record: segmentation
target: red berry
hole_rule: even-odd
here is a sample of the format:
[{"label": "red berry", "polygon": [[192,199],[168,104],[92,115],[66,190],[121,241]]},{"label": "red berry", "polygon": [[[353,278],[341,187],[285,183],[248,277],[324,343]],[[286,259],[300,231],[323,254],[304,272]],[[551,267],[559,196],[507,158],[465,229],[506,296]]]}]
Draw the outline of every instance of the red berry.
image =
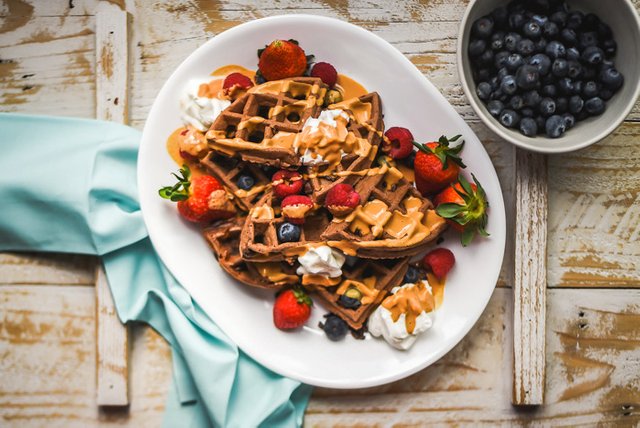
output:
[{"label": "red berry", "polygon": [[325,205],[331,213],[337,216],[343,216],[354,210],[360,204],[360,196],[350,184],[337,184],[329,190],[325,199]]},{"label": "red berry", "polygon": [[312,77],[316,77],[321,79],[325,84],[331,88],[333,88],[336,83],[337,79],[337,72],[335,68],[331,64],[324,62],[318,62],[312,67],[310,74]]},{"label": "red berry", "polygon": [[393,159],[403,159],[409,156],[413,150],[413,143],[414,139],[412,134],[408,129],[400,127],[390,127],[385,133],[385,137],[389,140],[384,140],[382,150],[390,155]]},{"label": "red berry", "polygon": [[267,81],[277,80],[292,77],[302,76],[307,68],[307,59],[304,50],[293,41],[275,40],[265,48],[260,54],[258,67],[260,72]]},{"label": "red berry", "polygon": [[458,140],[460,135],[449,139],[443,135],[437,142],[429,142],[425,144],[417,144],[418,150],[414,162],[416,188],[425,196],[435,193],[443,189],[452,183],[456,181],[461,168],[466,168],[459,155],[464,146],[464,141],[454,147],[450,147],[450,143]]},{"label": "red berry", "polygon": [[296,224],[303,224],[305,220],[305,216],[313,207],[313,203],[310,197],[303,195],[289,195],[282,200],[281,207],[283,216],[291,223]]},{"label": "red berry", "polygon": [[296,171],[280,170],[275,173],[272,177],[273,190],[275,195],[280,198],[284,198],[287,196],[300,193],[303,187],[304,183],[302,175]]},{"label": "red berry", "polygon": [[238,72],[235,72],[228,75],[225,79],[223,83],[223,92],[227,95],[239,89],[245,90],[250,88],[254,85],[250,78]]},{"label": "red berry", "polygon": [[437,248],[428,253],[423,260],[424,267],[431,270],[438,279],[442,279],[446,277],[447,273],[451,270],[455,263],[455,256],[449,249],[443,248]]},{"label": "red berry", "polygon": [[277,296],[273,309],[273,320],[276,327],[280,329],[294,329],[302,326],[310,318],[312,301],[301,288],[294,288],[285,290]]}]

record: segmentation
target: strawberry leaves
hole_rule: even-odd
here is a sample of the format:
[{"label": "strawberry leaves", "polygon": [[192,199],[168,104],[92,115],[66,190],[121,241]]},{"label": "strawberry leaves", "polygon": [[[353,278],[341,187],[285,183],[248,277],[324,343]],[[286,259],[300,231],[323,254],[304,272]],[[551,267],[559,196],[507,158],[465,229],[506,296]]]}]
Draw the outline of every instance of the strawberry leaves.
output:
[{"label": "strawberry leaves", "polygon": [[434,155],[439,159],[443,166],[442,170],[447,170],[449,166],[449,160],[462,168],[466,168],[466,166],[459,155],[465,144],[464,139],[461,143],[454,147],[450,147],[450,143],[455,142],[460,139],[461,135],[457,135],[453,137],[449,138],[443,135],[439,139],[436,147],[432,148],[425,144],[420,144],[413,141],[413,145],[421,151],[425,153]]},{"label": "strawberry leaves", "polygon": [[299,304],[305,304],[310,306],[314,305],[310,297],[304,292],[302,288],[298,287],[293,287],[292,291],[296,299]]},{"label": "strawberry leaves", "polygon": [[185,163],[179,171],[179,175],[173,172],[172,174],[178,181],[175,185],[163,187],[159,190],[159,194],[162,198],[171,200],[171,201],[175,202],[187,200],[189,196],[189,189],[191,182],[191,172],[188,166]]}]

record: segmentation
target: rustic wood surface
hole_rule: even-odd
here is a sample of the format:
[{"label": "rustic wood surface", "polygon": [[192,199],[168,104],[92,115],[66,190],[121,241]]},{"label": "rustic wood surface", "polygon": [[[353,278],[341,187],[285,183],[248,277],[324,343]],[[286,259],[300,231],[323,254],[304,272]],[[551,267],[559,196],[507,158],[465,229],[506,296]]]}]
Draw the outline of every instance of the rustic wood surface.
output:
[{"label": "rustic wood surface", "polygon": [[[315,390],[305,419],[307,426],[522,425],[640,425],[640,163],[640,106],[636,106],[623,125],[611,136],[586,150],[548,158],[549,211],[548,230],[545,406],[523,411],[510,406],[512,387],[512,289],[514,274],[515,194],[514,149],[490,133],[477,119],[462,93],[455,68],[455,41],[466,0],[363,1],[319,0],[212,1],[180,0],[158,2],[112,1],[131,14],[129,54],[130,125],[141,128],[157,91],[175,67],[200,44],[221,31],[251,19],[285,13],[312,13],[348,20],[375,32],[401,50],[442,92],[481,138],[498,171],[507,207],[509,239],[499,287],[480,321],[461,343],[436,364],[406,380],[377,388],[353,391]],[[0,254],[0,426],[159,426],[171,376],[170,351],[162,339],[145,326],[134,326],[131,332],[130,408],[116,411],[97,408],[95,390],[96,363],[94,258],[68,255]],[[96,107],[95,17],[98,0],[0,1],[0,110],[94,118]]]}]

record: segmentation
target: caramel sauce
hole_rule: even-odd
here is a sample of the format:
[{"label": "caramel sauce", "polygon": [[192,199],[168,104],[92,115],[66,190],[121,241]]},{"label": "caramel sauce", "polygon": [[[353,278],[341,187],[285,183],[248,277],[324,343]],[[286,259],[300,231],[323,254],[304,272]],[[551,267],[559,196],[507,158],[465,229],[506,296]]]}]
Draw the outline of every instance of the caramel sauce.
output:
[{"label": "caramel sauce", "polygon": [[251,217],[255,219],[264,219],[266,220],[273,219],[275,216],[273,209],[273,208],[267,205],[260,205],[262,206],[257,206],[252,209],[251,212]]},{"label": "caramel sauce", "polygon": [[285,217],[294,218],[304,218],[308,212],[310,212],[313,208],[313,206],[302,204],[297,205],[290,205],[282,208],[282,213]]},{"label": "caramel sauce", "polygon": [[442,305],[444,297],[445,279],[439,280],[436,276],[429,272],[427,275],[427,279],[432,289],[432,293],[434,297],[435,303],[435,309],[438,309]]},{"label": "caramel sauce", "polygon": [[420,281],[412,287],[401,288],[394,294],[390,295],[380,304],[391,313],[391,318],[396,323],[402,314],[405,313],[405,324],[407,332],[411,334],[414,331],[417,317],[423,312],[432,312],[435,308],[435,302],[434,297],[424,282]]},{"label": "caramel sauce", "polygon": [[361,123],[365,123],[370,119],[372,107],[370,103],[364,103],[357,98],[351,98],[343,101],[342,102],[329,105],[328,108],[332,110],[335,109],[347,110],[351,112],[355,118],[357,122]]},{"label": "caramel sauce", "polygon": [[222,87],[224,79],[214,79],[207,83],[203,83],[199,86],[197,95],[198,97],[215,98],[222,98]]},{"label": "caramel sauce", "polygon": [[325,287],[329,287],[334,286],[340,283],[342,277],[331,278],[324,275],[316,274],[306,274],[302,276],[302,285],[313,285]]},{"label": "caramel sauce", "polygon": [[334,89],[338,90],[342,95],[344,99],[359,97],[368,93],[364,86],[359,83],[353,79],[343,74],[338,74],[336,85],[335,84]]},{"label": "caramel sauce", "polygon": [[212,72],[210,76],[222,76],[224,77],[232,73],[237,72],[245,75],[251,79],[255,81],[255,72],[239,65],[232,64],[226,65],[219,68]]},{"label": "caramel sauce", "polygon": [[298,282],[298,277],[295,275],[290,275],[283,272],[279,264],[280,263],[268,262],[263,263],[256,263],[255,265],[257,268],[259,274],[270,281],[275,283],[284,282]]},{"label": "caramel sauce", "polygon": [[336,292],[338,295],[342,295],[350,288],[356,288],[362,295],[360,302],[364,305],[373,303],[379,292],[375,287],[376,283],[376,278],[374,277],[363,278],[362,282],[349,279],[342,281],[339,287]]},{"label": "caramel sauce", "polygon": [[184,140],[187,129],[186,127],[180,127],[171,134],[167,140],[166,145],[167,152],[175,163],[180,166],[186,164],[190,169],[192,176],[196,176],[203,175],[203,172],[201,171],[197,162],[189,161],[183,158],[180,153],[182,141]]}]

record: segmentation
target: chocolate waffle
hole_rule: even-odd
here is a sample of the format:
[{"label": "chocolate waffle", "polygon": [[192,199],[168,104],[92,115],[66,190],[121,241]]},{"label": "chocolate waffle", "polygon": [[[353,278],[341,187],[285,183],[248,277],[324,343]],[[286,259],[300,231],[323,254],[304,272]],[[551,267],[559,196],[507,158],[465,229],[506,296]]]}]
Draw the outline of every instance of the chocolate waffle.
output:
[{"label": "chocolate waffle", "polygon": [[319,78],[307,77],[300,77],[270,82],[254,87],[235,101],[220,114],[206,134],[210,149],[231,157],[238,156],[244,160],[257,163],[287,167],[300,165],[300,158],[291,147],[296,134],[298,134],[309,117],[317,117],[320,113],[328,87]]},{"label": "chocolate waffle", "polygon": [[246,261],[274,261],[291,260],[300,255],[304,254],[309,244],[320,242],[320,237],[330,223],[329,213],[325,209],[321,208],[307,215],[304,224],[300,226],[301,234],[299,241],[280,243],[277,236],[278,227],[287,220],[282,216],[274,194],[269,190],[255,205],[250,211],[242,231],[240,239],[240,254]]},{"label": "chocolate waffle", "polygon": [[446,224],[445,220],[436,214],[431,202],[422,196],[412,184],[404,178],[401,172],[394,167],[383,166],[370,171],[375,173],[361,178],[355,185],[355,190],[360,195],[361,205],[348,215],[341,218],[334,218],[321,237],[323,241],[328,241],[328,245],[338,248],[347,254],[353,254],[365,258],[396,258],[414,255],[423,250],[444,231]]},{"label": "chocolate waffle", "polygon": [[240,236],[245,217],[237,217],[216,224],[203,230],[203,234],[213,250],[214,254],[222,267],[230,276],[245,284],[255,287],[269,289],[278,289],[285,285],[297,283],[300,279],[296,276],[294,267],[285,262],[261,263],[255,263],[244,261],[240,255],[239,248]]},{"label": "chocolate waffle", "polygon": [[[263,194],[266,189],[269,188],[271,181],[270,176],[263,167],[236,159],[221,155],[214,152],[209,152],[200,162],[210,174],[214,176],[233,196],[233,200],[240,209],[247,212]],[[255,184],[251,189],[247,190],[240,189],[237,184],[238,178],[242,175],[249,175],[255,180]]]},{"label": "chocolate waffle", "polygon": [[[408,268],[409,258],[405,257],[400,259],[382,260],[353,259],[354,263],[347,263],[342,267],[343,279],[341,283],[333,287],[315,287],[316,295],[321,303],[331,312],[343,319],[351,327],[357,330],[361,329],[371,313],[384,299],[392,288],[400,284]],[[344,307],[339,298],[351,288],[356,288],[361,296],[359,308],[353,309]]]}]

